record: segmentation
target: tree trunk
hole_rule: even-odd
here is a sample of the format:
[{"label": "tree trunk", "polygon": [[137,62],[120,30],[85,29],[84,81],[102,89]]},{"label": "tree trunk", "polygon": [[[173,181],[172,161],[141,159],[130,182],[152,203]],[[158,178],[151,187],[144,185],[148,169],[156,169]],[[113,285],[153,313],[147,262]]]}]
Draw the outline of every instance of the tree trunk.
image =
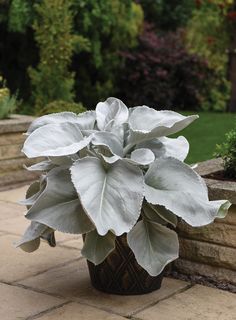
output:
[{"label": "tree trunk", "polygon": [[229,112],[236,112],[236,31],[233,35],[232,39],[231,46],[229,54],[229,79],[231,83],[231,94],[228,109]]}]

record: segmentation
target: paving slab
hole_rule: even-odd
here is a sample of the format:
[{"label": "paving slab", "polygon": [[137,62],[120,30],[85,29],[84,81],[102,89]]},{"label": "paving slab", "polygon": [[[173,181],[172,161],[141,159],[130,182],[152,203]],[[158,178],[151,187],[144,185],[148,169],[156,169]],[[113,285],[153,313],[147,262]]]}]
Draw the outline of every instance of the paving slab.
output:
[{"label": "paving slab", "polygon": [[14,189],[1,192],[0,193],[0,200],[3,201],[15,203],[17,203],[21,200],[25,199],[25,195],[27,190],[29,186],[30,185],[26,185],[19,188]]},{"label": "paving slab", "polygon": [[3,224],[2,220],[10,219],[23,216],[26,211],[24,206],[18,204],[12,203],[7,203],[3,201],[0,200],[0,226]]},{"label": "paving slab", "polygon": [[128,316],[152,304],[168,297],[175,293],[185,289],[189,287],[189,283],[175,279],[165,278],[161,289],[149,294],[134,296],[122,296],[103,293],[96,290],[91,286],[87,266],[85,259],[68,264],[65,266],[49,270],[48,271],[37,276],[26,279],[19,282],[25,286],[41,290],[48,293],[59,295],[65,298],[85,303],[92,306],[124,316]]},{"label": "paving slab", "polygon": [[[0,220],[0,231],[4,231],[3,232],[21,236],[22,235],[23,235],[25,231],[30,224],[30,221],[23,215],[25,214],[22,214],[15,218]],[[56,231],[55,236],[57,244],[64,244],[69,247],[75,248],[77,249],[81,247],[82,239],[81,235],[67,234]],[[70,241],[74,241],[74,243],[70,243]],[[8,203],[5,205],[7,206],[10,204]]]},{"label": "paving slab", "polygon": [[0,281],[5,282],[0,284],[0,320],[22,319],[57,320],[75,319],[88,320],[92,319],[103,320],[121,320],[125,316],[133,319],[152,320],[197,320],[201,319],[208,320],[236,320],[236,296],[228,292],[198,285],[191,288],[189,283],[171,278],[164,278],[162,288],[149,294],[138,296],[119,296],[99,292],[91,286],[86,260],[81,258],[80,250],[83,243],[81,236],[64,234],[56,231],[57,248],[51,248],[43,241],[39,250],[30,254],[14,248],[13,243],[20,239],[15,234],[22,234],[29,223],[24,217],[25,207],[15,204],[19,199],[23,199],[28,186],[0,193]]},{"label": "paving slab", "polygon": [[[26,210],[24,206],[12,203],[6,202],[0,202],[0,231],[1,231],[17,235],[22,235],[30,223],[30,221],[24,217]],[[82,243],[82,237],[78,235],[71,234],[67,234],[60,232],[56,231],[55,236],[58,244],[64,244],[68,247],[77,249],[81,249]]]},{"label": "paving slab", "polygon": [[68,319],[73,320],[95,320],[93,319],[100,320],[124,320],[124,318],[117,315],[106,312],[102,310],[85,305],[77,303],[71,303],[58,308],[57,308],[48,313],[47,313],[40,317],[37,317],[38,320],[64,320]]},{"label": "paving slab", "polygon": [[35,292],[22,288],[0,283],[0,320],[9,320],[24,319],[44,311],[53,307],[59,306],[65,302],[65,300],[59,298],[53,297],[40,293]]},{"label": "paving slab", "polygon": [[4,231],[4,232],[18,235],[22,235],[30,224],[30,221],[23,216],[25,215],[21,215],[21,216],[15,218],[2,220],[0,223],[0,231]]},{"label": "paving slab", "polygon": [[236,295],[225,291],[199,285],[195,285],[195,286],[181,293],[175,295],[166,300],[162,301],[151,307],[135,315],[135,318],[146,320],[168,320],[172,319],[179,320],[198,320],[202,319],[207,320],[236,320]]},{"label": "paving slab", "polygon": [[80,251],[72,248],[70,249],[66,249],[58,246],[54,248],[49,247],[44,241],[41,241],[41,245],[39,249],[32,253],[27,253],[23,251],[19,248],[14,247],[13,243],[18,241],[21,238],[16,236],[10,235],[2,235],[0,238],[0,281],[11,282],[29,277],[59,265],[64,264],[70,261],[75,260],[81,257]]},{"label": "paving slab", "polygon": [[[82,238],[82,236],[80,235],[64,233],[62,232],[56,231],[55,233],[55,237],[57,244],[63,244],[71,241],[80,242]],[[78,248],[78,244],[77,246],[74,248]]]},{"label": "paving slab", "polygon": [[[82,236],[77,236],[77,237],[70,240],[64,241],[58,241],[57,243],[62,246],[64,247],[77,249],[81,250],[83,246],[83,241]],[[57,234],[56,236],[57,238],[55,239],[58,239]]]}]

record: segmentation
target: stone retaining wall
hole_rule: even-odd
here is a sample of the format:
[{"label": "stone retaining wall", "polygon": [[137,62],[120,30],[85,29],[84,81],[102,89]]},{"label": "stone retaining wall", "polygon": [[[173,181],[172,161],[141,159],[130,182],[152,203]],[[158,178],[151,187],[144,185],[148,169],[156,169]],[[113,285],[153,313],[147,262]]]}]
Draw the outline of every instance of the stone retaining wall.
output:
[{"label": "stone retaining wall", "polygon": [[[183,273],[190,275],[202,275],[217,281],[224,281],[236,284],[236,182],[217,180],[205,178],[209,192],[209,196],[211,200],[223,199],[227,199],[233,204],[230,209],[228,215],[223,219],[217,219],[213,224],[198,228],[194,228],[181,221],[178,225],[177,231],[178,231],[180,242],[180,257],[174,264],[174,268]],[[200,164],[197,170],[200,175],[204,176],[222,170],[222,163],[221,159],[214,159]]]},{"label": "stone retaining wall", "polygon": [[24,132],[26,132],[30,124],[34,118],[33,117],[17,115],[12,115],[10,119],[0,120],[0,190],[11,188],[11,186],[24,183],[33,180],[37,175],[32,172],[28,172],[23,168],[23,164],[30,165],[33,161],[28,159],[21,152],[22,146],[25,139]]}]

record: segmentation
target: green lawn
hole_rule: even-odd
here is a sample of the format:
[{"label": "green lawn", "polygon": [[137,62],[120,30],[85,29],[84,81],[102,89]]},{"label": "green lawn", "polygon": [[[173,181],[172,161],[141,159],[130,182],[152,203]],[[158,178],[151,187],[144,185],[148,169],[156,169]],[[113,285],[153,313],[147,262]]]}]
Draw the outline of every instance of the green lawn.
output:
[{"label": "green lawn", "polygon": [[[181,135],[185,136],[188,140],[190,144],[190,151],[188,156],[186,162],[190,164],[206,160],[212,158],[215,151],[215,145],[220,143],[224,141],[225,133],[234,127],[234,123],[236,123],[236,114],[229,113],[197,112],[199,119],[194,122],[188,127],[175,136]],[[186,115],[192,114],[196,114],[196,112],[179,112]]]}]

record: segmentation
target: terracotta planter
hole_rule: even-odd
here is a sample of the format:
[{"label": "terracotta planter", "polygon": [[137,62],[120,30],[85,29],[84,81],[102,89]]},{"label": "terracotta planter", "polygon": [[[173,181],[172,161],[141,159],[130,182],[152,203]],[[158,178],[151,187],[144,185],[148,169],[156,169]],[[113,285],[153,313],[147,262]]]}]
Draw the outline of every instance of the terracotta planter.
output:
[{"label": "terracotta planter", "polygon": [[215,222],[206,226],[197,228],[193,228],[182,221],[178,225],[178,232],[180,243],[180,258],[174,262],[175,269],[182,274],[203,276],[215,282],[230,283],[236,286],[236,181],[220,179],[223,168],[221,159],[214,159],[200,163],[196,170],[205,180],[207,185],[210,200],[216,200],[225,199],[229,200],[232,204],[227,216],[223,219],[216,219]]},{"label": "terracotta planter", "polygon": [[126,234],[116,238],[116,248],[102,263],[96,266],[92,263],[88,261],[88,266],[92,285],[98,290],[109,293],[123,295],[136,295],[148,293],[158,289],[161,287],[163,277],[163,273],[155,277],[150,276],[143,268],[138,265],[133,253],[127,245]]},{"label": "terracotta planter", "polygon": [[24,132],[26,132],[29,126],[34,119],[33,117],[20,115],[13,115],[8,119],[0,120],[0,190],[11,188],[13,186],[25,183],[25,182],[34,180],[38,175],[32,172],[27,172],[23,167],[24,164],[29,165],[33,163],[34,161],[27,159],[21,152],[22,146],[25,139]]}]

